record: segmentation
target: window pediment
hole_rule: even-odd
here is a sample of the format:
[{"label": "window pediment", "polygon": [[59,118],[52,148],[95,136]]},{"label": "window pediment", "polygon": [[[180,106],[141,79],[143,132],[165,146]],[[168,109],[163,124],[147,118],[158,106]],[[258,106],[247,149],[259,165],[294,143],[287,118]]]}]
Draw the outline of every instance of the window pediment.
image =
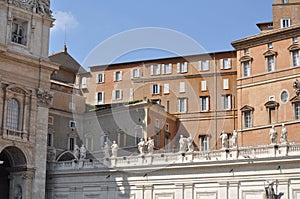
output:
[{"label": "window pediment", "polygon": [[296,103],[300,102],[300,96],[296,96],[294,97],[289,101],[292,103]]},{"label": "window pediment", "polygon": [[247,55],[243,56],[242,56],[239,61],[241,62],[252,61],[253,59],[253,58]]},{"label": "window pediment", "polygon": [[296,44],[294,44],[290,46],[289,47],[288,49],[289,51],[300,50],[300,45]]},{"label": "window pediment", "polygon": [[276,56],[279,54],[277,52],[272,50],[270,50],[266,51],[263,55],[266,57],[271,56]]},{"label": "window pediment", "polygon": [[279,103],[275,101],[269,101],[267,102],[263,105],[267,108],[275,108],[279,107]]},{"label": "window pediment", "polygon": [[248,106],[250,105],[247,105],[243,106],[240,110],[243,112],[253,111],[252,112],[255,110],[254,107]]}]

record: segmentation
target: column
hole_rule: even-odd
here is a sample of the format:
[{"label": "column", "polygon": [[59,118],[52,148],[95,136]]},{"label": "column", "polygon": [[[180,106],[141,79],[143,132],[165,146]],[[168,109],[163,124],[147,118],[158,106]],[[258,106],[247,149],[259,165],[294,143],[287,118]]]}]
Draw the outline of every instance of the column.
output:
[{"label": "column", "polygon": [[32,197],[32,187],[34,175],[34,171],[27,171],[27,172],[23,174],[23,185],[24,189],[23,196],[24,199],[31,199]]},{"label": "column", "polygon": [[36,122],[35,140],[34,157],[35,163],[34,165],[36,169],[33,184],[33,199],[40,199],[45,198],[45,192],[46,172],[47,138],[49,109],[48,106],[52,103],[53,96],[50,92],[43,90],[37,89],[37,99]]},{"label": "column", "polygon": [[219,185],[219,197],[217,198],[228,199],[228,182],[220,182]]},{"label": "column", "polygon": [[183,192],[184,188],[184,185],[182,184],[175,184],[176,188],[175,193],[175,199],[185,199],[184,194],[184,190]]},{"label": "column", "polygon": [[192,184],[185,184],[184,187],[184,199],[190,199],[194,198],[194,185]]},{"label": "column", "polygon": [[230,182],[228,186],[228,198],[233,198],[238,199],[239,197],[239,182]]},{"label": "column", "polygon": [[144,188],[144,195],[143,199],[153,199],[153,186],[151,185],[145,185]]}]

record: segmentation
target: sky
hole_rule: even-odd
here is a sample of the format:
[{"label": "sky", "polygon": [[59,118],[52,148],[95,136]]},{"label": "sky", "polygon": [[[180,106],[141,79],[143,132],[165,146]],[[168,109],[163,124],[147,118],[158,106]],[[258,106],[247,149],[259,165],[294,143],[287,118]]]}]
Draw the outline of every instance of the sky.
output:
[{"label": "sky", "polygon": [[[186,40],[177,43],[178,38],[173,36],[183,36],[196,43],[200,46],[207,52],[216,52],[232,50],[231,42],[245,37],[260,33],[255,23],[268,21],[272,21],[272,6],[273,0],[211,0],[207,1],[201,0],[153,0],[149,1],[141,0],[110,0],[106,1],[102,0],[51,0],[51,7],[55,20],[55,26],[51,29],[50,36],[50,44],[49,53],[52,54],[62,51],[65,42],[69,53],[81,64],[87,68],[92,65],[97,65],[104,64],[108,62],[124,62],[153,59],[163,57],[171,57],[180,54],[193,54],[202,53],[193,48],[183,44]],[[169,46],[162,50],[160,44],[149,46],[149,44],[161,41],[171,44],[180,48],[180,52],[173,52],[168,50]],[[91,63],[87,62],[90,56],[98,48],[102,48],[98,53],[99,57]],[[137,46],[125,48],[124,45],[140,42]],[[161,37],[160,33],[166,32],[165,29],[169,33]],[[105,59],[112,54],[114,54],[113,58]],[[115,52],[116,49],[123,49],[124,51]],[[139,34],[143,34],[141,38],[139,40]],[[139,48],[139,50],[132,50],[132,48]],[[145,31],[135,31],[137,30],[147,30]],[[146,47],[142,50],[143,45]],[[121,53],[117,55],[113,53]],[[128,35],[128,33],[135,33]]]}]

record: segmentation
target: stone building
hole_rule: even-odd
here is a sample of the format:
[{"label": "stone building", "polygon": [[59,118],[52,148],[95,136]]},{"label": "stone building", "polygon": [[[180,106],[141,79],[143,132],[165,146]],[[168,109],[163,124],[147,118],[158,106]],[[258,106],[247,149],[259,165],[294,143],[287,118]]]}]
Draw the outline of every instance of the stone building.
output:
[{"label": "stone building", "polygon": [[0,0],[0,14],[1,18],[0,25],[0,104],[0,158],[2,163],[0,166],[0,192],[1,198],[18,198],[29,199],[33,198],[38,199],[45,197],[46,165],[46,154],[47,148],[45,144],[48,130],[48,114],[53,95],[50,91],[50,77],[53,72],[58,69],[58,65],[51,62],[48,57],[49,39],[49,30],[53,23],[50,8],[49,1],[27,1],[11,0],[13,1]]}]

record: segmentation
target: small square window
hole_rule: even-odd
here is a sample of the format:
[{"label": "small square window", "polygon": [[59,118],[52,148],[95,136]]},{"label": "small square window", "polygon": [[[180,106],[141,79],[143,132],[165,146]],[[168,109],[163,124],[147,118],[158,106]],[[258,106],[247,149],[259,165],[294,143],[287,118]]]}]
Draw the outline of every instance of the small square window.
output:
[{"label": "small square window", "polygon": [[75,129],[76,127],[76,122],[74,121],[69,121],[69,126],[71,129]]},{"label": "small square window", "polygon": [[122,71],[118,71],[114,72],[114,81],[121,81],[122,79]]},{"label": "small square window", "polygon": [[289,18],[282,18],[281,21],[281,28],[290,27],[291,25],[291,19]]},{"label": "small square window", "polygon": [[269,49],[273,48],[273,44],[272,43],[268,43],[268,47]]},{"label": "small square window", "polygon": [[297,43],[298,41],[298,37],[294,37],[293,40],[294,43]]},{"label": "small square window", "polygon": [[244,54],[249,54],[249,49],[247,48],[245,49],[244,50]]}]

